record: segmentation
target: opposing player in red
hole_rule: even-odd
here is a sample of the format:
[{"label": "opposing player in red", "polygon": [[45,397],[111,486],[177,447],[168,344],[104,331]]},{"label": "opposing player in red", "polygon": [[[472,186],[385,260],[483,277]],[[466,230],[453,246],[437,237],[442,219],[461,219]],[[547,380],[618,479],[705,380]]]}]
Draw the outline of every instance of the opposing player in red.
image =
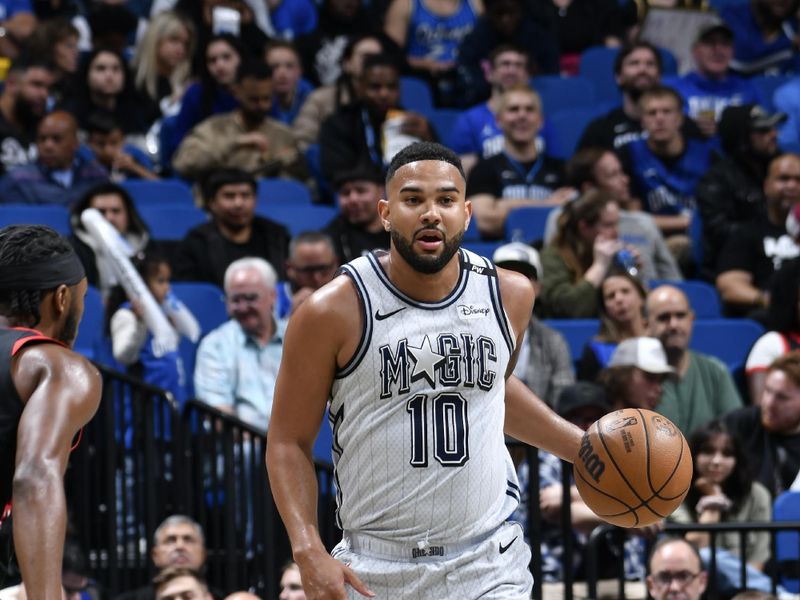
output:
[{"label": "opposing player in red", "polygon": [[87,283],[82,265],[69,243],[51,229],[41,226],[11,226],[0,230],[0,388],[0,503],[5,518],[13,510],[13,529],[15,550],[28,600],[62,600],[61,567],[66,525],[66,507],[63,478],[74,437],[97,411],[101,393],[101,379],[97,370],[84,358],[71,350],[83,312]]},{"label": "opposing player in red", "polygon": [[[514,468],[504,442],[504,432],[572,462],[577,455],[582,431],[556,415],[511,374],[532,310],[535,295],[527,277],[497,268],[488,260],[459,247],[472,210],[465,198],[465,179],[458,156],[438,144],[416,143],[399,152],[388,167],[386,198],[377,205],[385,228],[392,234],[390,252],[376,252],[346,264],[341,275],[312,295],[293,316],[287,332],[268,439],[267,460],[272,491],[289,534],[307,598],[314,600],[373,596],[387,600],[406,597],[529,599],[533,580],[528,569],[530,553],[519,525],[506,521],[520,500]],[[331,556],[322,545],[317,524],[317,489],[311,450],[329,398],[338,498],[337,519],[345,534]]]}]

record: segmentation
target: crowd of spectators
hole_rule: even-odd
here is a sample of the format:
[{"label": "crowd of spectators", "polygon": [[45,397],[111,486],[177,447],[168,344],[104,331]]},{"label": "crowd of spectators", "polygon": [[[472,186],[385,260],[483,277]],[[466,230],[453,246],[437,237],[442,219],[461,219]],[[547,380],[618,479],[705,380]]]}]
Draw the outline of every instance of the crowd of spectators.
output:
[{"label": "crowd of spectators", "polygon": [[[718,2],[718,16],[699,25],[689,41],[692,66],[669,74],[663,51],[639,36],[648,3],[623,0],[277,0],[109,0],[42,2],[0,0],[0,212],[5,204],[56,205],[69,213],[72,243],[105,303],[107,330],[118,366],[170,390],[181,401],[192,388],[198,399],[266,432],[284,330],[296,306],[334,277],[338,266],[370,251],[388,248],[390,237],[376,208],[383,191],[383,169],[396,151],[414,140],[440,141],[460,154],[467,174],[466,197],[473,203],[473,228],[498,265],[527,275],[537,289],[537,305],[514,373],[564,416],[581,424],[607,410],[626,407],[651,408],[669,417],[693,442],[694,455],[735,454],[738,469],[752,468],[757,485],[744,491],[700,473],[679,518],[706,522],[749,515],[749,495],[756,494],[764,517],[762,486],[771,498],[792,486],[800,467],[800,157],[800,61],[791,32],[799,30],[800,0]],[[140,304],[120,290],[121,278],[107,247],[84,227],[80,215],[89,207],[98,210],[120,235],[158,305],[166,301],[170,280],[212,283],[221,289],[229,319],[199,342],[194,373],[183,373],[179,355],[153,358]],[[596,46],[617,49],[611,69],[620,93],[617,101],[597,104],[594,116],[575,136],[575,151],[565,152],[552,116],[560,107],[546,106],[534,88],[539,75],[577,76],[582,53]],[[716,288],[726,317],[756,319],[766,330],[749,355],[744,374],[731,372],[721,360],[689,349],[696,317],[678,282],[700,278]],[[125,183],[176,179],[191,187],[195,205],[208,216],[179,240],[154,239]],[[339,209],[326,227],[294,235],[258,196],[260,178],[288,178],[305,186],[313,203]],[[181,583],[201,596],[223,597],[202,580],[202,564],[161,561],[164,525],[156,532],[153,558],[156,568],[179,567],[156,581],[156,595]],[[514,210],[526,207],[550,209],[540,239],[511,239],[507,223]],[[596,318],[597,334],[572,357],[566,341],[545,320]],[[431,93],[436,108],[415,111],[400,100],[404,76],[420,78]],[[572,516],[578,541],[594,524],[576,498]],[[561,494],[552,489],[541,496],[543,515],[556,519]],[[653,595],[676,582],[655,573],[646,581]],[[782,75],[786,83],[768,94],[755,78]],[[559,470],[542,457],[542,482],[560,483]],[[632,573],[645,562],[626,545],[626,569]],[[757,570],[766,562],[761,542],[747,562]],[[178,518],[165,526],[200,529],[195,522]],[[288,566],[286,590],[297,585]],[[706,586],[699,575],[688,584]]]}]

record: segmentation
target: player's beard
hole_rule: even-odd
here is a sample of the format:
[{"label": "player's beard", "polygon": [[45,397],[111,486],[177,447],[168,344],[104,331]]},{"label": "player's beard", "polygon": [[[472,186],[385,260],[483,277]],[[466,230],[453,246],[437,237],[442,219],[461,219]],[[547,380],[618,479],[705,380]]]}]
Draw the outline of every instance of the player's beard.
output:
[{"label": "player's beard", "polygon": [[461,244],[464,234],[463,230],[454,235],[451,239],[445,238],[442,251],[438,256],[434,255],[425,255],[417,254],[413,248],[413,243],[402,237],[400,233],[393,229],[390,234],[392,242],[400,255],[414,270],[426,274],[432,274],[437,273],[443,269],[449,262],[458,250]]},{"label": "player's beard", "polygon": [[60,331],[56,334],[55,338],[59,341],[71,347],[77,336],[79,321],[78,311],[73,306],[66,316],[63,326]]}]

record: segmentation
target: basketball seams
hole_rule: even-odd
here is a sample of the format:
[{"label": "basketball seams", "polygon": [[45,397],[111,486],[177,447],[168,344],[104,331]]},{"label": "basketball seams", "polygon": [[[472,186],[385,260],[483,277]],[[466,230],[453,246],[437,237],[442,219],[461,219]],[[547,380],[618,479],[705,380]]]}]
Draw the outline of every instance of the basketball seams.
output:
[{"label": "basketball seams", "polygon": [[[620,467],[616,459],[611,452],[606,442],[605,437],[599,425],[599,421],[595,423],[599,439],[602,444],[607,456],[624,482],[640,502],[645,502],[645,500],[631,484],[625,474]],[[648,465],[649,463],[649,453],[648,455]]]}]

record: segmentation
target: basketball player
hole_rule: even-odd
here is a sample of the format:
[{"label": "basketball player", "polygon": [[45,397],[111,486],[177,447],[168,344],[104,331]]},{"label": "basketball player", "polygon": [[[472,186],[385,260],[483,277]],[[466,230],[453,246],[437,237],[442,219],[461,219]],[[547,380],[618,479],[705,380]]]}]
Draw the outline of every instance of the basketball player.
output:
[{"label": "basketball player", "polygon": [[4,506],[3,516],[8,517],[13,499],[13,524],[14,544],[28,600],[62,600],[61,569],[66,523],[66,511],[63,478],[74,437],[96,412],[100,400],[101,380],[98,372],[86,359],[71,350],[83,312],[87,283],[82,265],[69,243],[51,229],[41,226],[11,226],[0,230],[0,318],[9,328],[0,328],[0,506]]},{"label": "basketball player", "polygon": [[[529,599],[532,583],[528,567],[530,556],[520,525],[505,521],[520,501],[517,480],[504,441],[503,432],[571,461],[576,457],[582,431],[556,416],[516,378],[509,376],[533,307],[534,293],[527,277],[496,268],[486,259],[458,248],[472,211],[465,199],[465,178],[457,155],[437,144],[417,143],[399,152],[388,167],[386,199],[378,202],[383,225],[391,235],[391,251],[361,257],[343,266],[343,274],[313,294],[293,316],[287,333],[268,439],[267,460],[272,491],[290,537],[308,600],[374,597],[392,600],[405,597]],[[316,482],[311,451],[329,397],[338,498],[338,519],[345,536],[330,556],[322,544],[317,527]]]}]

